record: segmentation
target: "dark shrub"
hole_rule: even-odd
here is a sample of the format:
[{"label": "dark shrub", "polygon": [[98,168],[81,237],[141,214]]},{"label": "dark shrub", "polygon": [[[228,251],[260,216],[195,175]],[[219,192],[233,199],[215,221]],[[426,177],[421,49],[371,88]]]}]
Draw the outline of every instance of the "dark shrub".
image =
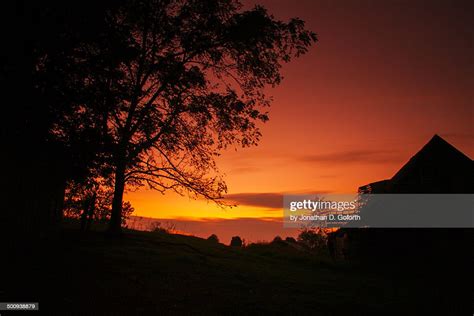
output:
[{"label": "dark shrub", "polygon": [[278,243],[282,242],[282,238],[280,236],[276,236],[273,240],[272,243]]},{"label": "dark shrub", "polygon": [[210,235],[207,239],[207,240],[212,242],[215,243],[219,243],[219,240],[217,235],[215,234]]},{"label": "dark shrub", "polygon": [[299,242],[305,245],[312,251],[317,252],[324,251],[326,248],[326,242],[327,236],[324,230],[320,229],[305,229],[300,232],[300,233],[298,237],[298,242]]},{"label": "dark shrub", "polygon": [[230,246],[237,247],[242,247],[243,243],[242,239],[238,236],[233,236],[235,237],[232,237],[230,244]]},{"label": "dark shrub", "polygon": [[172,234],[175,230],[176,229],[176,225],[172,223],[167,222],[163,223],[155,221],[156,222],[152,222],[149,227],[151,232],[156,233]]},{"label": "dark shrub", "polygon": [[295,243],[297,242],[295,238],[291,237],[286,237],[285,240],[287,243]]}]

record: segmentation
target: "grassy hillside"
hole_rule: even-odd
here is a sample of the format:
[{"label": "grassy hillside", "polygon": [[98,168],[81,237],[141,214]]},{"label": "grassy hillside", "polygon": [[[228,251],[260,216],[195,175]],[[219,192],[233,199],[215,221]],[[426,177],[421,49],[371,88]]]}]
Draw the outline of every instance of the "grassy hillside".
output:
[{"label": "grassy hillside", "polygon": [[456,288],[439,281],[433,272],[389,266],[375,268],[353,263],[335,263],[325,257],[320,257],[280,245],[260,245],[238,249],[194,237],[134,231],[127,231],[122,238],[113,239],[102,233],[96,232],[82,234],[76,230],[64,229],[59,240],[43,242],[33,255],[16,264],[17,273],[4,284],[4,298],[39,301],[41,311],[48,315],[94,315],[98,314],[117,315],[156,314],[235,314],[244,315],[250,313],[339,315],[397,312],[403,313],[444,309],[456,312],[464,308],[471,309],[464,297],[454,302],[451,294]]}]

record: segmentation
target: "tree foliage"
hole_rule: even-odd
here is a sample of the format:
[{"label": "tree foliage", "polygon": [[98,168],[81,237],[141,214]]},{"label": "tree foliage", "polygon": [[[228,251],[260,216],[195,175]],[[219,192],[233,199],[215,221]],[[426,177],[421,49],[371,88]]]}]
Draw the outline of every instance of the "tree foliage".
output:
[{"label": "tree foliage", "polygon": [[[64,215],[68,218],[80,220],[81,224],[81,230],[89,230],[93,223],[106,224],[110,219],[111,215],[113,194],[114,190],[110,179],[97,178],[90,179],[85,182],[70,182],[66,189],[64,211]],[[122,210],[122,218],[121,225],[126,226],[126,222],[135,210],[129,201],[123,201]]]},{"label": "tree foliage", "polygon": [[327,243],[327,234],[325,230],[320,228],[312,229],[306,229],[302,230],[298,236],[297,241],[307,246],[311,251],[318,252],[325,251]]},{"label": "tree foliage", "polygon": [[219,239],[217,235],[216,234],[212,234],[206,239],[209,241],[213,243],[219,243]]},{"label": "tree foliage", "polygon": [[233,236],[231,239],[230,246],[235,247],[242,247],[244,246],[244,242],[241,238],[240,236]]},{"label": "tree foliage", "polygon": [[[111,231],[120,231],[122,216],[123,194],[127,186],[146,186],[164,193],[168,190],[225,204],[222,195],[228,190],[214,160],[222,150],[230,146],[243,147],[256,145],[261,137],[258,123],[267,121],[271,98],[265,94],[265,88],[277,86],[282,80],[281,65],[305,53],[317,36],[306,29],[302,20],[293,18],[287,22],[277,20],[260,5],[245,11],[238,0],[125,0],[102,3],[87,22],[86,10],[72,5],[63,13],[66,21],[51,37],[37,34],[33,52],[34,88],[43,107],[38,109],[48,120],[48,124],[39,124],[47,130],[45,138],[60,144],[71,158],[71,165],[76,164],[86,172],[79,173],[90,178],[98,177],[113,178],[114,191],[112,200]],[[59,14],[55,7],[50,10],[42,10],[44,21]],[[46,31],[53,25],[43,22],[46,27],[38,32]],[[81,14],[70,13],[77,9]]]},{"label": "tree foliage", "polygon": [[125,183],[146,184],[152,188],[163,192],[169,189],[222,203],[222,195],[227,188],[215,164],[214,157],[223,149],[230,145],[251,146],[257,144],[261,135],[256,122],[268,120],[266,108],[270,100],[263,92],[264,87],[278,85],[282,78],[280,72],[281,63],[290,61],[291,57],[302,55],[316,38],[314,34],[304,29],[304,22],[295,18],[287,23],[275,20],[264,8],[259,6],[247,11],[241,11],[241,5],[236,1],[131,1],[110,18],[111,28],[121,35],[123,49],[129,53],[116,69],[119,79],[110,81],[107,93],[117,97],[107,113],[106,136],[112,140],[113,148],[112,154],[116,177],[115,206],[118,217],[121,197]]}]

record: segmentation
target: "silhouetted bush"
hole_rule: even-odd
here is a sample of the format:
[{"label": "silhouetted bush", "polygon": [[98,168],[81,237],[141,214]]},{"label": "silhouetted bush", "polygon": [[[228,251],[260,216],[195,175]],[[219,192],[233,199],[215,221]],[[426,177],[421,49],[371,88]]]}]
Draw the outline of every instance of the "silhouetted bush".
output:
[{"label": "silhouetted bush", "polygon": [[276,236],[273,240],[272,242],[275,243],[282,242],[282,238],[280,236]]},{"label": "silhouetted bush", "polygon": [[[98,178],[81,183],[70,182],[65,190],[63,213],[65,218],[80,219],[81,223],[81,230],[89,230],[92,224],[104,224],[110,220],[112,207],[113,189],[109,183],[110,179],[102,178]],[[122,201],[122,212],[121,225],[126,228],[127,221],[135,210],[129,201]]]},{"label": "silhouetted bush", "polygon": [[156,233],[158,233],[171,234],[175,232],[176,226],[175,224],[169,222],[163,223],[155,221],[151,225],[150,223],[150,228],[151,232]]},{"label": "silhouetted bush", "polygon": [[235,236],[231,238],[230,246],[237,247],[241,247],[243,246],[243,242],[241,238],[239,236]]},{"label": "silhouetted bush", "polygon": [[327,249],[326,245],[327,235],[322,229],[306,229],[302,231],[301,231],[298,237],[298,241],[306,246],[312,251],[318,252],[323,251]]},{"label": "silhouetted bush", "polygon": [[292,237],[286,237],[285,240],[286,242],[291,243],[297,243],[296,239]]},{"label": "silhouetted bush", "polygon": [[219,243],[219,240],[217,235],[213,234],[211,235],[207,238],[207,240],[215,243]]}]

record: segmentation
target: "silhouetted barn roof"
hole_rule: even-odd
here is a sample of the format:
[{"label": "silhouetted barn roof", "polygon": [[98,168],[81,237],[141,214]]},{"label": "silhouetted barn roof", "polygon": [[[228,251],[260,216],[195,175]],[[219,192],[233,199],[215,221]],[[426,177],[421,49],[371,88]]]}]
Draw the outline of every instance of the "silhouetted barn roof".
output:
[{"label": "silhouetted barn roof", "polygon": [[434,135],[432,139],[417,153],[390,179],[372,183],[359,188],[359,192],[376,193],[474,193],[474,164],[472,160],[453,146],[437,135]]}]

